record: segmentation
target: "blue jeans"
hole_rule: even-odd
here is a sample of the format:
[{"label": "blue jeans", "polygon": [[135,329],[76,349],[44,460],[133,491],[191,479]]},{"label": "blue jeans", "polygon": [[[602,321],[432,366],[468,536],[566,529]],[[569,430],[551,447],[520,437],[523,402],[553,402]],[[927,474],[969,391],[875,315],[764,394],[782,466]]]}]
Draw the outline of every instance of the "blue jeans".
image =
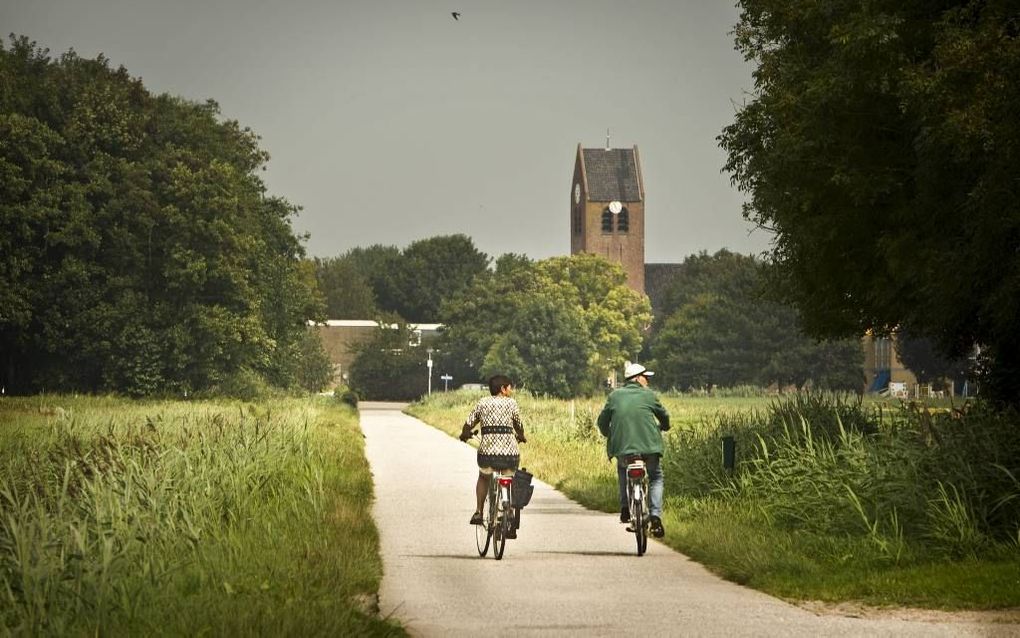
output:
[{"label": "blue jeans", "polygon": [[[649,487],[650,515],[661,518],[664,487],[664,477],[660,462],[660,455],[651,454],[640,456],[646,462],[646,469],[650,483]],[[626,456],[617,458],[618,480],[621,511],[628,507],[628,496],[626,490],[627,479],[626,470],[628,464]]]}]

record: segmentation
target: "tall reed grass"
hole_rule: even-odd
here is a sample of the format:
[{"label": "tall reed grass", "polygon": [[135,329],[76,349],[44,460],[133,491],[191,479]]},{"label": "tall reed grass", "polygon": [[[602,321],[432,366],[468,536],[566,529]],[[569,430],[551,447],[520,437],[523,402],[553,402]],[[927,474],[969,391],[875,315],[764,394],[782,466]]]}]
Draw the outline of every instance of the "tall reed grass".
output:
[{"label": "tall reed grass", "polygon": [[[891,409],[880,404],[865,404],[857,397],[803,396],[772,403],[762,410],[719,418],[713,426],[670,438],[665,468],[675,490],[693,496],[712,494],[755,502],[772,523],[787,528],[822,534],[843,534],[871,539],[877,548],[894,560],[903,560],[908,544],[918,553],[936,552],[954,557],[977,556],[985,550],[1000,550],[1011,543],[1020,522],[1020,493],[1015,477],[1020,468],[1020,419],[1010,413],[999,413],[977,403],[965,410],[930,410],[914,405]],[[725,472],[718,461],[721,436],[733,436],[738,444],[740,462],[732,475]]]},{"label": "tall reed grass", "polygon": [[0,402],[0,618],[4,631],[19,634],[351,634],[397,635],[401,630],[374,618],[359,600],[371,600],[381,576],[376,532],[368,514],[372,491],[354,411],[333,402],[290,399],[257,404],[230,402],[130,402],[104,398],[41,397]]}]

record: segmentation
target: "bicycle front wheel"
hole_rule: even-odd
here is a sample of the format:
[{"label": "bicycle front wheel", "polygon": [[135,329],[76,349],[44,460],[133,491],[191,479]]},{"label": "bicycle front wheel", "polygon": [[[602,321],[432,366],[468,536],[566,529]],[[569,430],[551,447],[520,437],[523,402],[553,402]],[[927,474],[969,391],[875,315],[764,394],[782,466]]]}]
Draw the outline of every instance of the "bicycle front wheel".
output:
[{"label": "bicycle front wheel", "polygon": [[482,557],[486,556],[493,534],[493,529],[491,523],[493,519],[491,514],[493,498],[486,498],[483,503],[482,523],[475,526],[476,540],[476,544],[479,555]]}]

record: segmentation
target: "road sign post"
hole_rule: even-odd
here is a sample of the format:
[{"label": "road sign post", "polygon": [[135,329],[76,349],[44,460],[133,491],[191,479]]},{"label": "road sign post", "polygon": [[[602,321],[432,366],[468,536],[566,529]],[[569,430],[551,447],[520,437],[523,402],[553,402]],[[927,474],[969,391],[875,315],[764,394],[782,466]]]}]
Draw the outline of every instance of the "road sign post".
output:
[{"label": "road sign post", "polygon": [[427,349],[428,357],[427,361],[428,377],[428,395],[431,396],[431,382],[433,365],[433,361],[431,356],[432,352],[431,348]]},{"label": "road sign post", "polygon": [[440,377],[444,382],[444,392],[448,391],[448,383],[454,378],[450,375],[448,374],[444,374]]}]

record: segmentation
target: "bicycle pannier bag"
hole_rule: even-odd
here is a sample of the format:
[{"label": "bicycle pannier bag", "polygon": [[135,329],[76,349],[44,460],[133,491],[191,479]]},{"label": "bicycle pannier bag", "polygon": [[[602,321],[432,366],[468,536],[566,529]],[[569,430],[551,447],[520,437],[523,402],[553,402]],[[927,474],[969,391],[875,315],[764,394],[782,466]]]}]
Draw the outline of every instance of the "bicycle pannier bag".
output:
[{"label": "bicycle pannier bag", "polygon": [[513,506],[519,508],[523,508],[530,502],[534,489],[532,483],[533,475],[525,470],[527,468],[522,468],[515,471],[512,481],[513,482],[512,493]]}]

